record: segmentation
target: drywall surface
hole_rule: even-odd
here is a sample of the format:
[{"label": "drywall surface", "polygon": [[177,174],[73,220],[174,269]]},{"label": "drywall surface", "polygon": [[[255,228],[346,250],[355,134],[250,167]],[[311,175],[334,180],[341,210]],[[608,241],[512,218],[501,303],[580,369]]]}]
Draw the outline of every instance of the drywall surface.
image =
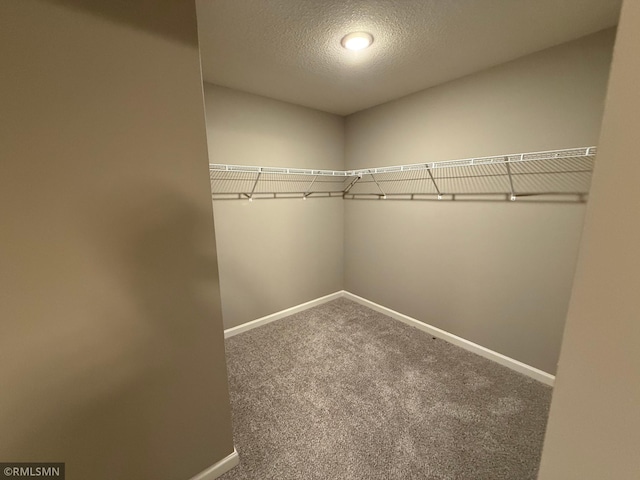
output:
[{"label": "drywall surface", "polygon": [[137,0],[126,2],[21,0],[0,2],[1,111],[0,120],[0,253],[0,382],[2,386],[0,456],[5,461],[65,461],[67,480],[174,480],[191,478],[233,451],[212,213],[207,176],[207,151],[194,2]]},{"label": "drywall surface", "polygon": [[637,46],[640,41],[640,2],[624,1],[616,44],[598,153],[599,162],[594,173],[590,201],[587,208],[584,231],[562,347],[559,368],[539,475],[539,480],[598,480],[602,479],[633,480],[640,478],[640,348],[640,298],[638,294],[640,283],[640,224],[639,220],[640,202],[637,186],[640,169],[637,159],[640,68]]},{"label": "drywall surface", "polygon": [[[345,289],[548,372],[555,372],[570,292],[585,206],[532,203],[432,202],[346,200],[345,205]],[[608,30],[346,117],[346,164],[348,169],[594,145],[598,136],[615,30]]]},{"label": "drywall surface", "polygon": [[[301,199],[214,200],[223,315],[226,329],[343,289],[343,211],[343,201],[340,197],[331,199],[310,197],[305,202]],[[344,120],[338,116],[205,83],[205,97],[210,163],[311,168],[344,170]]]}]

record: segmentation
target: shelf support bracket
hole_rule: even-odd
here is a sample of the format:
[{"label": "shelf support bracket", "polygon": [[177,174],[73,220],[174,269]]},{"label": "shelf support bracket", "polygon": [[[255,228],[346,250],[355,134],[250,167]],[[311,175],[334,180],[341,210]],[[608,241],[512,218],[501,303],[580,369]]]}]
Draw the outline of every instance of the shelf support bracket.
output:
[{"label": "shelf support bracket", "polygon": [[384,199],[386,199],[386,195],[385,193],[378,182],[375,178],[373,174],[374,173],[370,173],[372,180],[374,181],[381,193],[381,197]]},{"label": "shelf support bracket", "polygon": [[428,168],[427,171],[436,191],[438,196],[438,200],[441,200],[442,198],[442,194],[437,184],[431,171],[431,168]]},{"label": "shelf support bracket", "polygon": [[262,172],[258,172],[257,176],[254,183],[253,187],[248,197],[249,198],[249,202],[253,200],[253,196]]},{"label": "shelf support bracket", "polygon": [[311,182],[305,193],[303,195],[303,199],[306,199],[311,193],[310,191],[316,181],[318,177],[318,175],[316,175]]},{"label": "shelf support bracket", "polygon": [[357,175],[349,184],[343,192],[343,196],[347,194],[354,185],[362,178],[361,175]]},{"label": "shelf support bracket", "polygon": [[505,163],[508,176],[509,180],[510,190],[510,200],[515,202],[516,198],[516,197],[513,184],[513,180],[510,165],[509,158],[505,156]]}]

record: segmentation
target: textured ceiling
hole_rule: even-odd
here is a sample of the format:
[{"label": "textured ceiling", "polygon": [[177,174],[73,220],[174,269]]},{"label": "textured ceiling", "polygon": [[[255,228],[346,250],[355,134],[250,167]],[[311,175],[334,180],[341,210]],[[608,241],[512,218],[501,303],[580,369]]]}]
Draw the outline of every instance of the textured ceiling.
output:
[{"label": "textured ceiling", "polygon": [[[617,23],[621,0],[249,0],[198,0],[198,18],[204,80],[208,82],[338,114],[345,115],[592,33]],[[368,31],[375,37],[373,45],[365,51],[353,52],[343,49],[339,40],[351,31]]]}]

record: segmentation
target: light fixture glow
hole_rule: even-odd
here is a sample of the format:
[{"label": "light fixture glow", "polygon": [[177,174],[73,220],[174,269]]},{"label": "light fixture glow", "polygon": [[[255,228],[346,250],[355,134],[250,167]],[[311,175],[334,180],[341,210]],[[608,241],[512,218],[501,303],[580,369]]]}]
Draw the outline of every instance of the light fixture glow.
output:
[{"label": "light fixture glow", "polygon": [[354,51],[362,50],[370,46],[373,42],[373,36],[366,32],[354,32],[348,34],[343,38],[341,42],[344,48]]}]

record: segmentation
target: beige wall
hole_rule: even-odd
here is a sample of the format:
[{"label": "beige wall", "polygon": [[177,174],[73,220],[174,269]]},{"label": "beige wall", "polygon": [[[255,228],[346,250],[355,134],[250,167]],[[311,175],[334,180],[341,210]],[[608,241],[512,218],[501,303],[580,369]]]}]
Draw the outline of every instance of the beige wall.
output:
[{"label": "beige wall", "polygon": [[598,153],[599,163],[595,171],[564,338],[539,476],[539,480],[636,480],[640,477],[640,300],[638,293],[640,286],[640,256],[638,250],[640,243],[640,199],[636,182],[640,175],[640,164],[637,160],[640,69],[638,46],[640,42],[640,2],[626,0],[623,5]]},{"label": "beige wall", "polygon": [[[307,200],[290,199],[214,201],[224,325],[229,328],[343,289],[343,199],[311,198]],[[205,83],[205,96],[210,162],[217,163],[344,170],[344,121],[342,117]]]},{"label": "beige wall", "polygon": [[597,143],[615,30],[609,29],[513,61],[346,117],[346,161],[348,169],[423,162],[592,145]]},{"label": "beige wall", "polygon": [[[585,207],[579,204],[429,202],[349,200],[345,202],[345,289],[354,293],[546,371],[555,373]],[[615,30],[608,30],[349,116],[346,120],[346,163],[348,169],[592,145],[597,142]]]},{"label": "beige wall", "polygon": [[0,383],[3,392],[0,404],[0,457],[5,461],[65,461],[68,479],[187,480],[233,451],[223,343],[212,213],[207,176],[207,152],[194,3],[177,0],[158,3],[141,0],[125,2],[21,0],[0,2],[0,51],[3,73],[0,79],[0,216],[2,223],[0,230]]}]

